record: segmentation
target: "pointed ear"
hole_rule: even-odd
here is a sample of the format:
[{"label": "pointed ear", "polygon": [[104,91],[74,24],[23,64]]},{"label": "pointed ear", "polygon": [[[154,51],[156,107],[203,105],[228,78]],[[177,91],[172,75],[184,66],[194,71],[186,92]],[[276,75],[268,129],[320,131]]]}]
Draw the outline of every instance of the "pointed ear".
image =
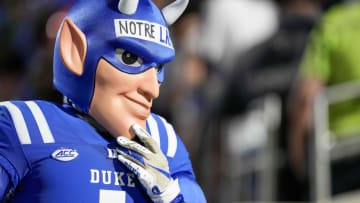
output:
[{"label": "pointed ear", "polygon": [[60,31],[60,54],[64,64],[70,71],[79,76],[82,75],[84,68],[84,63],[87,51],[87,47],[86,38],[85,34],[77,27],[71,19],[66,18],[63,23],[62,27]]}]

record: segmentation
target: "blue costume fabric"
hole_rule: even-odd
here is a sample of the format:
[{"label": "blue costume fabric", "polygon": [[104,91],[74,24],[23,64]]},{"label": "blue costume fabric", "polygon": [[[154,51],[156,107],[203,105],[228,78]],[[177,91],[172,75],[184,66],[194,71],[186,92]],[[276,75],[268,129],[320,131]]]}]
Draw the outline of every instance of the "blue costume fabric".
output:
[{"label": "blue costume fabric", "polygon": [[[116,159],[116,150],[117,144],[115,138],[100,134],[98,130],[90,124],[73,108],[66,104],[62,105],[45,101],[8,101],[0,103],[0,203],[6,198],[11,202],[62,203],[66,202],[129,203],[151,202],[133,173],[129,170]],[[181,191],[185,202],[206,202],[202,191],[196,182],[191,163],[184,145],[175,132],[172,126],[161,117],[152,113],[147,120],[147,131],[160,145],[163,152],[168,159],[171,176],[178,179]]]}]

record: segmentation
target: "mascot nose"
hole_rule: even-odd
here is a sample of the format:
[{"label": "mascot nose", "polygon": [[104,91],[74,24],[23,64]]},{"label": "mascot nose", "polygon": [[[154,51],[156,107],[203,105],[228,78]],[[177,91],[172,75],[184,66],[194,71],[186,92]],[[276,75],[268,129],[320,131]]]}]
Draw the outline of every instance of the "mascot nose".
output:
[{"label": "mascot nose", "polygon": [[157,69],[153,68],[150,68],[143,73],[143,79],[141,80],[140,89],[141,92],[149,101],[158,97],[159,96],[160,88],[160,84],[158,81],[158,76]]}]

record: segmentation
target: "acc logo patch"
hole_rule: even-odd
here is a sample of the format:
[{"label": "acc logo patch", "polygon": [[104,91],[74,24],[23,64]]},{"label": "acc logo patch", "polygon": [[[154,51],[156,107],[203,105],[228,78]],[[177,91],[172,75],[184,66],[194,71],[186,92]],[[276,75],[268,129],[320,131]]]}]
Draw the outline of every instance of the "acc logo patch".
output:
[{"label": "acc logo patch", "polygon": [[56,150],[51,154],[52,158],[53,158],[60,161],[64,161],[64,162],[73,160],[78,157],[79,153],[74,149],[68,148],[61,148]]}]

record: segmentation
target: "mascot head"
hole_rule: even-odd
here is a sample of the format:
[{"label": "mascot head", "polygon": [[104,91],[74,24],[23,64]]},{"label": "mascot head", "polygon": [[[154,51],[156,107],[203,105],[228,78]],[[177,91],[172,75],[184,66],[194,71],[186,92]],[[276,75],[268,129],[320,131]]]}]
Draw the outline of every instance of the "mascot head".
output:
[{"label": "mascot head", "polygon": [[[80,111],[87,113],[94,93],[95,77],[97,67],[100,59],[104,59],[118,70],[128,74],[137,74],[145,71],[153,67],[159,67],[158,78],[159,83],[163,81],[164,73],[162,66],[173,59],[175,53],[169,33],[168,26],[175,22],[185,9],[189,0],[177,0],[166,6],[161,10],[150,0],[78,0],[66,16],[59,30],[55,44],[54,57],[54,82],[55,88],[71,101]],[[119,55],[125,55],[127,54],[135,54],[142,59],[142,63],[129,65],[123,62]],[[66,39],[59,33],[66,33],[67,37]],[[130,56],[125,60],[131,60]]]}]

